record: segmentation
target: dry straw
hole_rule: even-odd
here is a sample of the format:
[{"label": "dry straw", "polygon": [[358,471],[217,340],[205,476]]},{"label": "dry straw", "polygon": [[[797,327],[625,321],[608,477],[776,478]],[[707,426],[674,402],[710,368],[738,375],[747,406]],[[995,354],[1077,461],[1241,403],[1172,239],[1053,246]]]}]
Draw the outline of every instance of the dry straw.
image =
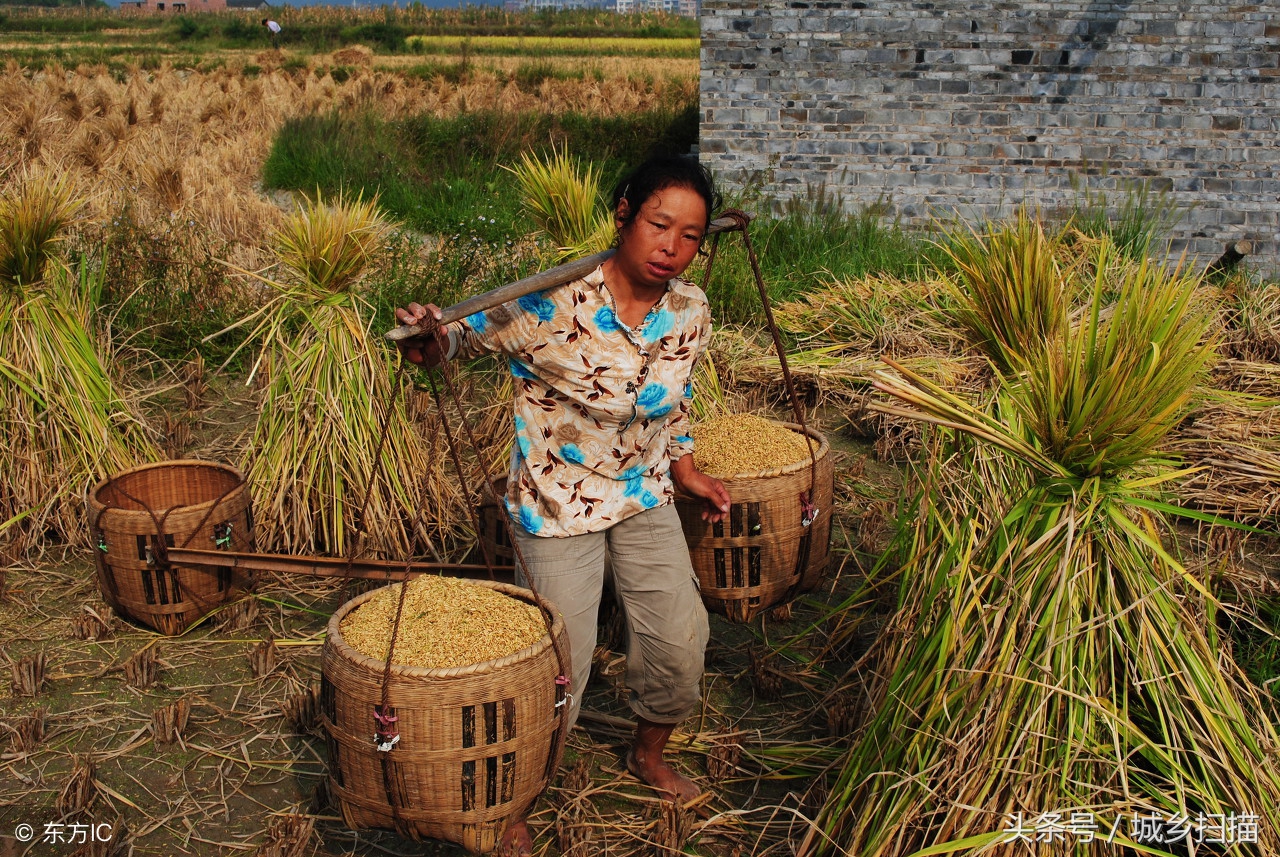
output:
[{"label": "dry straw", "polygon": [[[178,234],[173,222],[194,222],[211,246],[229,245],[246,256],[241,267],[254,268],[265,262],[261,240],[282,222],[281,211],[260,189],[261,167],[281,126],[292,116],[347,110],[369,111],[391,120],[411,115],[454,116],[465,112],[492,111],[620,116],[697,99],[697,61],[624,58],[600,60],[605,79],[548,80],[532,93],[510,81],[511,74],[477,68],[462,81],[409,77],[400,72],[361,68],[340,84],[329,75],[300,74],[268,67],[252,78],[231,67],[204,72],[167,65],[121,80],[101,66],[82,66],[72,71],[52,63],[39,74],[10,61],[0,73],[0,172],[29,164],[80,176],[104,190],[89,203],[90,220],[106,224],[126,209],[151,233],[172,242]],[[181,155],[199,151],[198,159]],[[384,55],[379,63],[395,62]]]},{"label": "dry straw", "polygon": [[[1104,243],[1087,266],[1089,301],[1076,323],[1054,323],[1025,338],[1011,319],[997,320],[1001,291],[1019,283],[992,284],[987,344],[1002,367],[989,404],[979,407],[898,366],[901,377],[882,373],[877,385],[901,403],[886,408],[944,427],[916,475],[916,492],[894,546],[880,567],[899,566],[899,611],[873,651],[880,667],[869,686],[873,714],[855,738],[804,853],[881,855],[1027,853],[1011,832],[1019,812],[1029,824],[1048,811],[1091,820],[1123,847],[1134,848],[1131,818],[1190,819],[1245,813],[1258,817],[1257,853],[1274,853],[1280,844],[1280,774],[1274,753],[1279,739],[1261,697],[1218,641],[1214,593],[1165,548],[1170,531],[1158,492],[1178,474],[1158,450],[1192,403],[1211,357],[1205,316],[1191,308],[1197,281],[1144,264],[1122,266]],[[987,252],[1040,255],[1035,231],[1014,227],[1019,239]],[[1035,267],[1048,277],[1064,273],[1013,257],[987,266],[990,271]],[[1098,844],[1059,840],[1064,853],[1100,853]],[[1032,284],[1063,300],[1076,282]],[[1024,292],[1002,301],[1017,305]]]}]

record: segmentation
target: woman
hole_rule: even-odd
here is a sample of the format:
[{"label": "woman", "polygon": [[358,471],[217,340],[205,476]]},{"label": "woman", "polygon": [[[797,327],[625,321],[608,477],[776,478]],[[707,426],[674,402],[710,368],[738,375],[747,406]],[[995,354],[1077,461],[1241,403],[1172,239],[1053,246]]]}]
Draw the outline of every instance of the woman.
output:
[{"label": "woman", "polygon": [[[674,503],[674,486],[705,501],[704,519],[719,522],[730,509],[725,485],[695,469],[688,426],[692,373],[710,335],[710,309],[701,289],[679,278],[698,252],[718,199],[707,170],[688,158],[654,158],[620,181],[613,197],[617,241],[615,254],[588,276],[437,329],[436,335],[400,343],[407,360],[423,365],[490,352],[507,355],[515,381],[515,437],[506,501],[525,574],[565,617],[572,659],[570,729],[576,720],[589,675],[608,553],[628,629],[627,681],[638,727],[625,761],[629,771],[665,796],[690,800],[699,789],[661,758],[673,728],[697,709],[708,625]],[[524,820],[511,825],[502,843],[502,854],[528,854],[532,847]],[[396,313],[404,325],[440,317],[438,308],[414,303]]]}]

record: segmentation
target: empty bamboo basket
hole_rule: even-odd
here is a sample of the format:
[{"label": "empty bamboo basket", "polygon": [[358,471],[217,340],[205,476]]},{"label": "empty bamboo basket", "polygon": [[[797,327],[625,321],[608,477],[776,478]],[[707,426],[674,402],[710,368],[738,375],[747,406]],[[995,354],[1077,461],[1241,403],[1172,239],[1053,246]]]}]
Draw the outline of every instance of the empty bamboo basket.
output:
[{"label": "empty bamboo basket", "polygon": [[[767,470],[718,477],[725,485],[733,502],[726,520],[712,524],[701,519],[704,501],[677,493],[676,503],[706,609],[735,622],[747,622],[762,612],[820,585],[827,568],[834,495],[834,466],[826,438],[810,428],[807,433],[817,444],[813,457]],[[816,511],[807,525],[803,494]],[[791,431],[800,432],[798,424],[784,423]]]},{"label": "empty bamboo basket", "polygon": [[[346,602],[330,620],[322,656],[321,719],[329,738],[329,788],[350,828],[390,828],[411,839],[440,839],[457,843],[475,854],[493,851],[510,821],[523,817],[546,788],[560,762],[565,740],[565,687],[556,680],[562,672],[550,634],[520,652],[483,663],[448,669],[392,666],[387,691],[391,712],[381,708],[385,662],[359,653],[342,639],[341,620],[376,594],[374,590]],[[489,581],[473,581],[528,603],[542,603],[556,616],[553,629],[562,651],[569,651],[563,621],[555,609],[526,589]],[[378,749],[393,732],[396,738],[389,750]],[[378,720],[377,714],[396,717],[394,721]]]},{"label": "empty bamboo basket", "polygon": [[241,472],[225,464],[194,460],[173,460],[138,466],[114,475],[91,489],[86,497],[91,540],[95,546],[96,572],[103,598],[118,612],[167,635],[179,635],[198,619],[239,596],[252,585],[245,572],[231,567],[185,566],[168,563],[165,549],[172,547],[240,552],[253,550],[253,525],[249,491]]}]

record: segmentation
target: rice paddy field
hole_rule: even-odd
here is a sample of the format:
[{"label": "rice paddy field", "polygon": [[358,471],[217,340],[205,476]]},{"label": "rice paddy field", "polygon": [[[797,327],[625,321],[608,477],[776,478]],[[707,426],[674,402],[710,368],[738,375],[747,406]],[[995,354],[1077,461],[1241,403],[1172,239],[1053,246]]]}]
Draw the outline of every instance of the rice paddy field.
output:
[{"label": "rice paddy field", "polygon": [[[227,15],[159,17],[6,7],[0,14],[0,474],[0,651],[12,679],[0,685],[0,855],[462,855],[460,846],[346,825],[325,785],[330,756],[320,721],[321,656],[328,617],[374,583],[271,569],[178,635],[164,636],[112,609],[94,573],[105,542],[86,517],[85,489],[131,466],[182,458],[226,462],[248,474],[258,551],[363,562],[477,562],[479,485],[507,460],[509,378],[494,364],[457,367],[452,394],[402,366],[381,336],[408,299],[450,304],[598,247],[599,191],[648,151],[687,151],[697,137],[697,25],[665,16],[285,8],[277,47],[254,20]],[[882,210],[847,211],[832,187],[779,204],[764,181],[728,201],[756,215],[748,231],[801,406],[831,444],[836,474],[829,569],[821,585],[744,624],[713,616],[701,711],[675,734],[669,755],[706,793],[687,807],[658,800],[621,762],[630,733],[622,617],[607,605],[582,715],[557,776],[530,816],[536,855],[1273,854],[1280,848],[1276,546],[1280,485],[1280,286],[1248,271],[1171,270],[1155,263],[1171,212],[1143,189],[1001,224],[943,224],[936,233],[905,232]],[[695,382],[699,420],[745,412],[788,421],[793,413],[741,235],[721,239],[707,283],[718,329]],[[475,436],[454,455],[445,439],[463,417]]]}]

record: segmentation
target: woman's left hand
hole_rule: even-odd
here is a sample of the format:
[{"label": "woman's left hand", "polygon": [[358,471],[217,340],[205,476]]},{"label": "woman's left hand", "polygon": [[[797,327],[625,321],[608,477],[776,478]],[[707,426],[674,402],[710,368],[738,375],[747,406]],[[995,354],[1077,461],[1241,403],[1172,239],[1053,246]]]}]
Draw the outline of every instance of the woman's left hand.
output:
[{"label": "woman's left hand", "polygon": [[672,463],[671,472],[678,487],[687,494],[705,499],[705,506],[701,515],[702,519],[710,523],[716,523],[724,520],[730,509],[731,500],[728,491],[722,482],[697,470],[693,463],[693,455],[686,454]]}]

